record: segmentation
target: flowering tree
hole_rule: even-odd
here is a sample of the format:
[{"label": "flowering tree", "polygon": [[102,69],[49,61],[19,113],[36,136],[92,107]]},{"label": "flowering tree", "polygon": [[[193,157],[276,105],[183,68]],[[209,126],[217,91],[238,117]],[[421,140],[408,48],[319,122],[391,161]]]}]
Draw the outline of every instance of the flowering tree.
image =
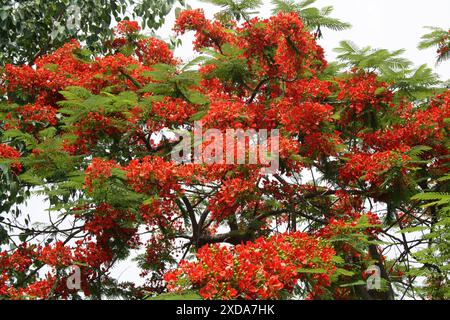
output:
[{"label": "flowering tree", "polygon": [[[307,11],[289,2],[278,1],[273,17],[266,19],[251,17],[248,11],[260,1],[239,2],[224,1],[225,10],[213,20],[207,20],[202,10],[186,10],[178,14],[174,29],[177,34],[195,31],[194,49],[201,54],[187,65],[177,60],[163,41],[140,35],[137,22],[121,22],[116,29],[115,41],[108,43],[108,55],[94,56],[74,41],[35,61],[35,67],[6,65],[1,76],[0,143],[0,244],[0,297],[8,299],[95,298],[120,295],[128,298],[161,297],[172,291],[193,294],[205,299],[345,299],[448,298],[448,260],[425,258],[424,248],[441,250],[447,234],[439,227],[448,222],[448,206],[443,206],[443,199],[419,196],[419,200],[438,200],[427,204],[410,198],[416,194],[433,190],[433,195],[448,190],[450,94],[426,66],[415,68],[397,52],[357,47],[348,41],[340,43],[338,63],[328,63],[317,41],[324,27],[335,25],[337,20],[324,19],[331,9],[313,11],[325,21],[307,24],[301,22]],[[174,162],[171,153],[182,140],[173,132],[182,130],[192,133],[198,121],[206,129],[279,129],[279,169],[267,174],[262,163]],[[110,276],[111,267],[135,251],[147,282],[142,287],[120,282]],[[33,194],[43,195],[50,205],[47,224],[32,223],[23,205]],[[79,270],[80,288],[67,285],[73,278],[74,267]],[[379,275],[379,286],[368,287],[365,281]],[[409,237],[410,232],[426,234],[422,237]],[[421,275],[429,279],[424,283],[418,280]]]},{"label": "flowering tree", "polygon": [[53,51],[74,38],[85,42],[92,49],[102,52],[106,48],[102,45],[112,35],[110,26],[113,21],[131,17],[139,17],[143,25],[153,29],[160,27],[164,22],[165,17],[176,2],[172,0],[144,0],[140,1],[126,0],[107,1],[103,0],[59,0],[51,1],[29,0],[25,1],[9,0],[3,0],[0,5],[0,64],[11,63],[27,63],[32,64],[36,58]]}]

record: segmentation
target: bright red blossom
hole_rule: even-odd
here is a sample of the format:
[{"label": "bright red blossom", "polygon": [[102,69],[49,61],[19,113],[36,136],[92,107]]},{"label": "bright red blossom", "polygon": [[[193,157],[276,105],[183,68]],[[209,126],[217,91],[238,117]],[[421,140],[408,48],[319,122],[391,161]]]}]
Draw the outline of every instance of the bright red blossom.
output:
[{"label": "bright red blossom", "polygon": [[85,179],[85,188],[89,191],[93,191],[94,185],[100,185],[105,182],[108,178],[112,176],[112,168],[120,168],[114,161],[110,160],[109,161],[96,158],[94,158],[90,166],[86,169],[85,174],[86,174]]},{"label": "bright red blossom", "polygon": [[361,179],[362,179],[373,186],[378,186],[384,182],[386,171],[396,168],[398,168],[401,173],[405,173],[407,169],[403,166],[410,159],[408,156],[397,151],[387,151],[370,154],[359,153],[352,155],[346,165],[341,168],[340,172],[340,176],[345,183],[356,183]]},{"label": "bright red blossom", "polygon": [[116,34],[121,35],[127,35],[139,32],[141,29],[137,21],[134,21],[124,20],[119,22],[115,29]]},{"label": "bright red blossom", "polygon": [[[5,144],[0,144],[0,160],[4,159],[5,160],[11,160],[20,159],[21,155],[17,150],[10,146]],[[21,163],[19,162],[15,162],[11,163],[11,168],[16,172],[21,172],[23,168]]]},{"label": "bright red blossom", "polygon": [[[200,293],[204,299],[234,299],[238,298],[253,299],[274,299],[279,298],[286,292],[291,292],[299,280],[310,282],[316,289],[319,296],[324,287],[329,286],[329,277],[335,269],[332,262],[332,258],[335,253],[332,249],[303,233],[293,233],[274,236],[268,239],[259,238],[253,242],[249,242],[230,248],[217,245],[203,246],[197,253],[198,262],[182,262],[178,270],[165,274],[165,280],[169,282],[169,287],[174,289],[178,287],[177,283],[183,279],[189,280],[195,288],[200,288]],[[301,272],[302,268],[323,268],[327,270],[327,274],[317,274],[310,276]],[[314,257],[315,262],[311,262]]]}]

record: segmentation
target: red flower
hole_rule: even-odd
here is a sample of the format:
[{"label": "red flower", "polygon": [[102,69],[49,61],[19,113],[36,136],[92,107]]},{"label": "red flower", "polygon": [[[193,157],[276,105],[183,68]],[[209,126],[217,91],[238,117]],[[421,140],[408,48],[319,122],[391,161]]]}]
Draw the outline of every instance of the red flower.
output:
[{"label": "red flower", "polygon": [[[313,281],[318,293],[325,286],[329,286],[329,276],[334,272],[335,268],[331,262],[331,258],[335,254],[334,250],[303,233],[294,233],[274,236],[268,239],[259,238],[253,242],[238,245],[233,248],[216,245],[205,246],[198,250],[197,256],[198,262],[183,262],[179,265],[179,269],[173,272],[169,272],[165,277],[169,288],[180,289],[178,283],[185,283],[179,279],[188,279],[196,288],[200,288],[200,295],[205,299],[231,299],[239,297],[247,299],[277,299],[284,293],[291,293],[299,280]],[[307,280],[304,274],[299,270],[303,268],[323,268],[327,270],[327,274],[314,274]]]},{"label": "red flower", "polygon": [[354,70],[349,79],[339,81],[340,92],[337,98],[339,100],[349,101],[351,110],[358,115],[369,108],[379,111],[385,108],[385,105],[389,105],[392,99],[393,95],[388,89],[387,83],[377,81],[377,75],[373,73],[367,73],[356,70]]},{"label": "red flower", "polygon": [[125,36],[139,32],[141,29],[137,21],[134,21],[124,20],[119,22],[115,29],[115,33],[118,35],[125,35]]},{"label": "red flower", "polygon": [[90,166],[86,169],[85,174],[85,188],[90,192],[92,192],[94,188],[94,184],[97,186],[103,184],[108,178],[112,176],[112,169],[120,167],[114,161],[110,160],[105,160],[94,158]]},{"label": "red flower", "polygon": [[173,65],[178,62],[174,59],[173,52],[171,51],[166,43],[156,38],[150,37],[150,38],[139,40],[137,44],[138,54],[139,60],[146,65],[149,66],[160,63]]},{"label": "red flower", "polygon": [[57,119],[56,117],[57,113],[57,109],[51,106],[29,105],[25,105],[19,109],[19,113],[21,117],[21,123],[25,128],[25,130],[30,131],[47,126],[47,125],[54,126],[57,124]]},{"label": "red flower", "polygon": [[180,13],[177,18],[175,24],[174,30],[178,33],[184,34],[187,30],[194,30],[199,31],[207,25],[207,21],[204,15],[204,11],[201,9],[196,9],[194,10],[185,10]]},{"label": "red flower", "polygon": [[343,181],[347,183],[357,183],[360,178],[364,178],[365,181],[373,186],[378,186],[384,182],[387,170],[397,167],[401,173],[405,173],[407,169],[403,165],[410,159],[408,156],[396,151],[386,151],[372,154],[357,153],[352,155],[348,162],[340,170],[340,176]]},{"label": "red flower", "polygon": [[[5,144],[0,144],[0,160],[11,160],[20,159],[21,155],[17,150]],[[14,172],[19,173],[21,172],[23,168],[21,163],[17,161],[15,163],[14,160],[11,164],[11,167]]]}]

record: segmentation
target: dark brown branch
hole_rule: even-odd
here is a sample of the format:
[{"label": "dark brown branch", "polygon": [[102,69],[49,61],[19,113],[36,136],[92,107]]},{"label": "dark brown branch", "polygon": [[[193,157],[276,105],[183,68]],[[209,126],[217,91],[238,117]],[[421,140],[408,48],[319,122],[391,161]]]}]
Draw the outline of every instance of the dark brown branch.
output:
[{"label": "dark brown branch", "polygon": [[253,102],[262,86],[268,81],[271,79],[269,78],[263,78],[258,84],[253,91],[252,95],[251,96],[246,103],[249,104],[251,104]]},{"label": "dark brown branch", "polygon": [[197,245],[200,247],[207,244],[220,243],[227,243],[235,245],[247,242],[248,241],[254,240],[254,234],[248,232],[234,231],[230,231],[232,232],[222,234],[210,235],[202,235],[198,240]]},{"label": "dark brown branch", "polygon": [[192,227],[193,231],[193,236],[194,240],[198,239],[199,235],[199,231],[198,224],[196,218],[194,209],[191,204],[189,200],[186,196],[184,196],[181,198],[188,212]]}]

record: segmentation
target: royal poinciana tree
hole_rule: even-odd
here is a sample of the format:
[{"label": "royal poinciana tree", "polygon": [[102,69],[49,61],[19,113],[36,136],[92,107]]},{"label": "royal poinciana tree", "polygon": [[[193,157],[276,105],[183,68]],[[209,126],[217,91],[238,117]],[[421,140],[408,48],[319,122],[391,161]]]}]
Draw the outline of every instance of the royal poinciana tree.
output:
[{"label": "royal poinciana tree", "polygon": [[[208,299],[282,299],[286,298],[341,299],[448,298],[449,198],[443,192],[448,191],[450,94],[426,66],[415,68],[397,52],[359,48],[348,42],[340,43],[338,63],[328,63],[317,40],[326,25],[339,30],[348,26],[327,17],[331,8],[311,11],[326,20],[302,19],[305,13],[292,2],[277,1],[274,16],[264,20],[245,13],[258,0],[232,7],[225,1],[225,11],[214,20],[207,20],[202,10],[186,10],[178,14],[174,30],[178,34],[195,31],[194,49],[201,55],[187,64],[176,59],[163,41],[142,36],[137,22],[123,22],[118,25],[114,42],[106,44],[108,55],[96,56],[82,48],[75,40],[29,65],[6,65],[1,74],[0,147],[0,299],[94,298],[121,296],[128,298],[163,297],[170,291]],[[176,163],[170,153],[179,140],[170,130],[193,131],[196,120],[206,129],[279,129],[279,170],[267,174],[263,164]],[[137,260],[147,281],[144,287],[118,281],[110,276],[111,268],[134,252],[140,252]],[[45,197],[50,209],[44,213],[23,205],[36,194]],[[67,279],[73,272],[73,265],[81,269],[81,289],[67,287]],[[368,290],[365,279],[378,267],[381,279],[381,287]],[[47,223],[35,223],[43,217],[47,217]]]}]

